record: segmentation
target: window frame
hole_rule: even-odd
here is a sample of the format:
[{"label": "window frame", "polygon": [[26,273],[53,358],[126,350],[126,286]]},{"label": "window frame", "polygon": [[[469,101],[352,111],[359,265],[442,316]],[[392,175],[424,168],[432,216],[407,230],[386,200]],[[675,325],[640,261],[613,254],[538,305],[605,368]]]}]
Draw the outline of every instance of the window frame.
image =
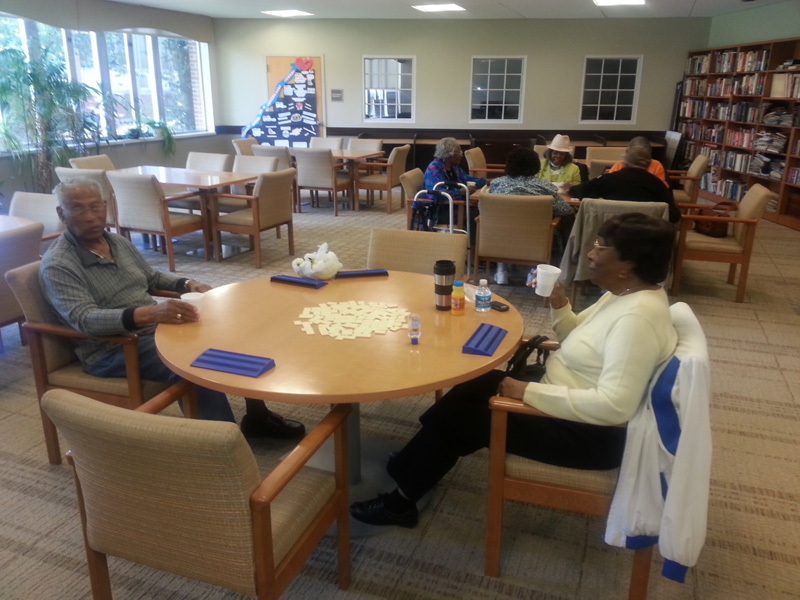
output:
[{"label": "window frame", "polygon": [[[578,115],[578,124],[596,124],[603,125],[614,124],[635,125],[637,120],[638,112],[638,104],[641,85],[644,55],[585,55],[584,59]],[[633,91],[633,98],[631,106],[631,119],[583,119],[584,107],[595,105],[585,103],[584,99],[587,91],[586,84],[588,61],[593,59],[608,60],[626,60],[635,59],[637,62],[637,67],[635,75],[635,85]],[[620,106],[628,106],[627,103],[620,105],[617,99],[613,105],[616,110]],[[603,90],[602,88],[595,90],[589,87],[589,91],[596,91],[601,94]],[[618,94],[620,92],[619,83],[614,91]],[[598,99],[598,107],[603,106]],[[600,74],[602,75],[606,74],[604,70]]]},{"label": "window frame", "polygon": [[[527,55],[473,55],[471,58],[471,65],[469,85],[468,106],[468,117],[467,122],[471,124],[484,124],[488,123],[495,124],[505,123],[514,124],[522,123],[524,119],[524,106],[527,64]],[[474,78],[475,74],[475,61],[484,59],[495,60],[522,60],[522,65],[520,75],[520,80],[519,99],[518,106],[519,110],[517,119],[493,118],[475,119],[472,115],[472,111],[473,103],[472,99]],[[505,86],[503,89],[504,95],[509,90]],[[506,64],[506,71],[503,75],[507,75],[507,61]],[[506,107],[505,102],[501,106]]]},{"label": "window frame", "polygon": [[[384,55],[364,54],[361,59],[361,97],[359,105],[361,110],[363,123],[385,123],[414,124],[416,121],[416,90],[417,60],[416,55]],[[409,118],[387,117],[369,117],[369,104],[367,98],[367,82],[366,61],[376,59],[411,60],[411,96],[410,105],[411,109]],[[403,88],[381,88],[385,90],[399,90]]]}]

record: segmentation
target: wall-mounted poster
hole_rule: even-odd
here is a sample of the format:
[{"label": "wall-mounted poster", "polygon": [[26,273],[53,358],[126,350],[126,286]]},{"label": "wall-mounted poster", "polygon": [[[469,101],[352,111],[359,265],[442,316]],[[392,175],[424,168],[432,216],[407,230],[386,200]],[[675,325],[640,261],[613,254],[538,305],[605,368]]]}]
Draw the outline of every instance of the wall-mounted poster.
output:
[{"label": "wall-mounted poster", "polygon": [[319,137],[319,120],[322,96],[317,92],[323,89],[321,75],[321,58],[303,57],[267,57],[267,89],[272,91],[270,98],[259,108],[256,118],[242,130],[242,137],[253,136],[259,143],[279,146],[308,147],[310,137]]}]

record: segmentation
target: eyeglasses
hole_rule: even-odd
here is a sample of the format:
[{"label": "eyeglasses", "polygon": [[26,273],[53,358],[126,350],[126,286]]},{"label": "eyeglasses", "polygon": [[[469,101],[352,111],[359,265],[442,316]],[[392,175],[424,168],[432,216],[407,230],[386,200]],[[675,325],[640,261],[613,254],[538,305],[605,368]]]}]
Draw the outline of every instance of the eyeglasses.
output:
[{"label": "eyeglasses", "polygon": [[613,248],[613,246],[604,245],[600,244],[600,240],[596,239],[593,244],[593,248],[596,250],[601,250]]},{"label": "eyeglasses", "polygon": [[67,209],[70,214],[76,217],[80,217],[85,215],[89,213],[95,214],[99,214],[105,211],[107,206],[107,201],[103,201],[87,206],[85,206],[70,208]]}]

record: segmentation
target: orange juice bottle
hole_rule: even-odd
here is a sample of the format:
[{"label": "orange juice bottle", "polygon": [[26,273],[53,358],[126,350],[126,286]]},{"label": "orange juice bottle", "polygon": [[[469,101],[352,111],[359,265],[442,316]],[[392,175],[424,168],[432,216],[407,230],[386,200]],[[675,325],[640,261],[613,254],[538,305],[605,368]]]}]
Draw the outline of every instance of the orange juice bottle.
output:
[{"label": "orange juice bottle", "polygon": [[453,283],[453,287],[451,299],[451,314],[456,315],[463,315],[465,312],[465,307],[466,301],[464,289],[464,282],[461,280],[455,280]]}]

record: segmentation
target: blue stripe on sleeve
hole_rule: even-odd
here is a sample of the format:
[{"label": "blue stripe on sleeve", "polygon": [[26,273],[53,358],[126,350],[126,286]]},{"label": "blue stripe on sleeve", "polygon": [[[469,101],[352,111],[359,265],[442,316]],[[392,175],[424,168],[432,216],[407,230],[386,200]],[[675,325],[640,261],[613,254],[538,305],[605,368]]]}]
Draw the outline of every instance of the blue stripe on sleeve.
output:
[{"label": "blue stripe on sleeve", "polygon": [[676,409],[672,402],[672,391],[680,365],[680,360],[674,356],[665,367],[655,384],[651,396],[652,404],[658,430],[663,444],[667,450],[674,456],[676,452],[681,433],[679,418]]}]

